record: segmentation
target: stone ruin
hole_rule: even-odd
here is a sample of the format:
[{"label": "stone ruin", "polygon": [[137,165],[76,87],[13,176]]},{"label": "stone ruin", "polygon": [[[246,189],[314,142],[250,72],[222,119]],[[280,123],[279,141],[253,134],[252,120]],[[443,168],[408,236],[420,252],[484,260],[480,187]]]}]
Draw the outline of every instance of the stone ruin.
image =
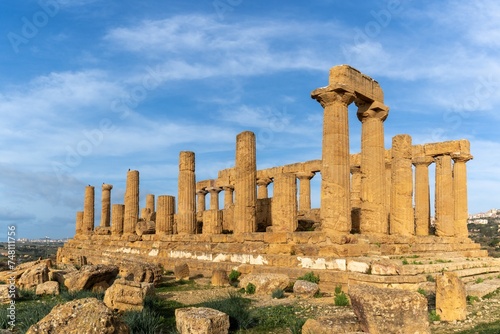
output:
[{"label": "stone ruin", "polygon": [[[312,270],[321,276],[321,291],[328,291],[340,284],[344,286],[363,283],[385,287],[415,288],[427,283],[429,274],[437,274],[444,270],[455,271],[465,278],[500,271],[499,263],[487,256],[487,252],[467,237],[467,183],[466,162],[472,159],[469,142],[462,140],[414,145],[409,134],[393,136],[391,149],[384,148],[384,122],[389,113],[381,87],[375,80],[346,65],[331,67],[328,86],[314,90],[311,95],[324,109],[322,159],[258,170],[256,166],[256,139],[254,133],[247,131],[239,134],[236,139],[235,167],[219,171],[217,178],[197,181],[195,173],[195,152],[179,152],[178,196],[160,195],[146,195],[146,208],[139,208],[139,171],[128,170],[124,204],[110,204],[111,184],[102,184],[102,210],[100,226],[94,226],[94,187],[89,185],[85,190],[84,210],[76,213],[76,236],[58,250],[57,262],[74,263],[84,257],[88,263],[112,263],[125,259],[159,264],[170,270],[180,263],[187,263],[192,274],[210,275],[216,269],[236,269],[243,273],[285,273],[292,279]],[[348,107],[353,101],[357,107],[357,116],[362,124],[360,153],[350,154],[349,145]],[[310,179],[321,176],[320,208],[312,208]],[[429,167],[435,167],[435,221],[431,224]],[[419,265],[401,263],[401,258],[413,257],[430,260]],[[273,196],[269,199],[267,186],[273,182]],[[224,205],[219,204],[219,194],[224,191]],[[206,194],[210,197],[209,209],[205,209]]]}]

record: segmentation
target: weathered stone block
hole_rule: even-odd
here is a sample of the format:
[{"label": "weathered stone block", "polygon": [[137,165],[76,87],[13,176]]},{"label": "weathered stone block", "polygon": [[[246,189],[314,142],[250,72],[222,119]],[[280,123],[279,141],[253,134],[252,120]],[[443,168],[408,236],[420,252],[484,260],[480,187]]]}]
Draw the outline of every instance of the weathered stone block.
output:
[{"label": "weathered stone block", "polygon": [[228,275],[226,270],[222,269],[214,269],[212,273],[211,281],[211,285],[214,286],[220,287],[229,285],[229,280]]},{"label": "weathered stone block", "polygon": [[105,293],[104,300],[105,305],[112,309],[123,311],[133,310],[140,311],[143,309],[144,300],[146,296],[155,294],[153,284],[149,283],[144,283],[129,281],[123,279],[119,279],[114,282],[112,286],[107,289]]},{"label": "weathered stone block", "polygon": [[373,334],[385,333],[404,334],[419,334],[430,333],[427,310],[427,299],[419,293],[402,290],[392,289],[383,289],[365,285],[354,285],[349,288],[349,295],[353,309],[360,322],[361,327],[363,331]]},{"label": "weathered stone block", "polygon": [[309,297],[313,296],[319,291],[319,287],[318,284],[307,281],[302,280],[298,280],[294,283],[293,290],[294,294]]},{"label": "weathered stone block", "polygon": [[47,281],[36,286],[36,295],[45,295],[43,294],[50,295],[59,295],[60,290],[59,289],[59,283],[55,281]]},{"label": "weathered stone block", "polygon": [[217,310],[203,307],[191,307],[189,308],[179,308],[175,310],[176,327],[180,334],[224,334],[228,333],[230,324],[228,315]]},{"label": "weathered stone block", "polygon": [[181,263],[183,264],[176,265],[174,268],[174,275],[176,280],[189,280],[190,274],[189,267],[187,263]]},{"label": "weathered stone block", "polygon": [[273,291],[279,288],[284,289],[288,286],[289,282],[289,278],[287,275],[281,274],[261,273],[263,274],[250,274],[246,276],[240,280],[239,286],[245,289],[250,282],[256,287],[255,293],[265,294],[269,294]]},{"label": "weathered stone block", "polygon": [[114,280],[118,273],[118,267],[111,265],[100,265],[91,265],[83,266],[79,271],[66,274],[64,282],[64,285],[71,291],[89,290],[97,283],[104,281],[110,283]]},{"label": "weathered stone block", "polygon": [[317,319],[308,319],[304,324],[302,328],[302,334],[319,334],[346,333],[361,332],[361,328],[359,323],[355,317],[343,316],[338,316],[336,317],[320,317]]},{"label": "weathered stone block", "polygon": [[94,298],[85,298],[76,300],[63,304],[56,305],[49,314],[37,323],[31,326],[26,333],[33,334],[68,333],[68,334],[85,333],[116,334],[128,334],[130,331],[127,325],[120,320],[115,314],[100,301]]},{"label": "weathered stone block", "polygon": [[436,312],[440,317],[442,321],[464,320],[466,317],[466,292],[464,284],[458,277],[456,273],[450,272],[445,272],[442,274],[436,276]]}]

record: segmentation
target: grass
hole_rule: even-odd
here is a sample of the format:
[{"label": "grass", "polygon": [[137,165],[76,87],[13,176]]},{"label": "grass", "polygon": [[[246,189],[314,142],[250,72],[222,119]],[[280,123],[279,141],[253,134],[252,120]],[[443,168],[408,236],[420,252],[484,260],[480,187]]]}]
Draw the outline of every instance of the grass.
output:
[{"label": "grass", "polygon": [[436,310],[431,310],[429,313],[429,320],[430,322],[439,321],[441,320],[439,315],[436,313]]},{"label": "grass", "polygon": [[475,281],[476,285],[477,284],[484,282],[484,279],[482,278],[477,278]]},{"label": "grass", "polygon": [[299,316],[297,314],[300,310],[296,307],[289,305],[280,305],[278,306],[267,307],[256,309],[253,313],[257,322],[256,330],[258,328],[259,332],[267,333],[271,330],[281,328],[285,329],[286,328],[290,329],[292,333],[300,333],[302,326],[306,319]]},{"label": "grass", "polygon": [[274,290],[271,295],[273,299],[281,299],[285,297],[284,291],[285,290],[277,288],[279,289]]},{"label": "grass", "polygon": [[480,298],[476,296],[467,295],[466,298],[467,304],[471,305],[476,302],[479,302],[480,300]]},{"label": "grass", "polygon": [[126,312],[122,315],[122,319],[130,328],[132,334],[136,334],[177,333],[175,329],[175,309],[182,307],[184,305],[174,301],[163,299],[157,296],[147,296],[144,301],[144,309],[141,311],[130,311]]},{"label": "grass", "polygon": [[181,280],[177,281],[173,280],[168,280],[170,281],[164,281],[159,283],[156,288],[155,291],[158,293],[162,293],[176,291],[187,291],[205,289],[211,288],[209,286],[205,286],[196,284],[194,281],[188,280]]},{"label": "grass", "polygon": [[402,261],[403,266],[404,265],[408,265],[409,263],[407,259],[405,257]]},{"label": "grass", "polygon": [[256,320],[250,311],[250,300],[246,298],[243,298],[240,294],[236,293],[230,293],[226,299],[217,300],[209,301],[196,305],[197,306],[207,307],[218,310],[225,313],[229,315],[230,321],[230,329],[233,330],[247,329],[251,327],[256,324]]},{"label": "grass", "polygon": [[487,323],[483,323],[476,326],[474,328],[458,332],[456,333],[459,334],[479,334],[477,333],[484,334],[496,334],[500,333],[500,320],[498,320],[493,322]]},{"label": "grass", "polygon": [[335,291],[334,302],[335,306],[348,306],[349,304],[349,300],[347,296],[342,290],[342,286],[339,285],[335,287]]},{"label": "grass", "polygon": [[302,276],[297,278],[297,280],[302,280],[307,281],[318,284],[320,280],[319,276],[315,275],[313,272],[309,272]]}]

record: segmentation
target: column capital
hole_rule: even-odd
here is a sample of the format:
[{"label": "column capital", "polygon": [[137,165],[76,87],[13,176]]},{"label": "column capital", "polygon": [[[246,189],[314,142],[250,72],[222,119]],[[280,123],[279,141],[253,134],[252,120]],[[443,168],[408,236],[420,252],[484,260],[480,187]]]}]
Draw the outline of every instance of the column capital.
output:
[{"label": "column capital", "polygon": [[210,193],[218,193],[222,191],[222,188],[218,187],[209,187],[211,188],[206,188],[206,192],[207,191]]},{"label": "column capital", "polygon": [[230,185],[226,185],[221,187],[224,191],[234,191],[234,186]]},{"label": "column capital", "polygon": [[470,154],[461,152],[451,153],[451,158],[452,158],[454,162],[466,162],[473,159],[473,156]]},{"label": "column capital", "polygon": [[209,192],[205,189],[207,188],[204,188],[196,190],[196,194],[203,195],[205,195]]},{"label": "column capital", "polygon": [[256,181],[257,185],[260,186],[265,186],[269,185],[272,181],[272,179],[267,177],[263,177],[265,178],[258,178]]},{"label": "column capital", "polygon": [[326,87],[322,87],[314,90],[311,94],[311,97],[316,100],[324,107],[334,103],[338,103],[342,104],[346,106],[353,102],[355,98],[355,94],[356,93],[339,88]]},{"label": "column capital", "polygon": [[359,166],[355,165],[357,166],[352,166],[350,167],[350,171],[352,174],[361,173],[361,166]]},{"label": "column capital", "polygon": [[426,167],[430,165],[430,164],[434,162],[434,158],[429,156],[417,156],[412,159],[412,164],[416,166],[422,165]]},{"label": "column capital", "polygon": [[102,186],[102,190],[110,190],[114,187],[112,186],[114,185],[108,184],[103,183]]},{"label": "column capital", "polygon": [[357,115],[358,119],[362,122],[369,118],[374,118],[379,119],[384,122],[388,116],[389,111],[389,107],[378,101],[369,102],[362,100],[356,100],[355,103],[358,108]]},{"label": "column capital", "polygon": [[296,172],[296,177],[300,180],[305,179],[309,180],[313,178],[315,174],[315,172],[298,172],[297,174]]}]

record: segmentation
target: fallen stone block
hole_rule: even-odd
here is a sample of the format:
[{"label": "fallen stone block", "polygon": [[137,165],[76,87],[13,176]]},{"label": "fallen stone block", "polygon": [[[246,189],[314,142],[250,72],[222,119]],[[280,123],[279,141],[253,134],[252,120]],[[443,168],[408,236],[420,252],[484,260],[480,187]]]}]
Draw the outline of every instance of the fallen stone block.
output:
[{"label": "fallen stone block", "polygon": [[230,326],[229,317],[227,314],[213,309],[202,307],[191,307],[189,308],[180,308],[175,310],[176,327],[180,334],[227,334]]},{"label": "fallen stone block", "polygon": [[255,293],[262,294],[271,294],[274,290],[279,289],[284,289],[288,286],[289,282],[289,277],[284,274],[263,273],[261,274],[247,274],[244,278],[240,280],[239,286],[245,289],[250,282],[255,286]]},{"label": "fallen stone block", "polygon": [[464,320],[466,317],[466,292],[464,284],[454,272],[446,272],[436,276],[436,312],[440,317],[441,321],[447,321]]},{"label": "fallen stone block", "polygon": [[152,283],[136,282],[123,279],[118,279],[105,291],[104,301],[105,305],[112,309],[123,311],[127,311],[131,310],[138,311],[142,311],[144,304],[144,299],[148,296],[154,295],[154,287]]},{"label": "fallen stone block", "polygon": [[36,286],[36,295],[59,295],[60,291],[59,287],[59,283],[56,281],[47,281]]}]

